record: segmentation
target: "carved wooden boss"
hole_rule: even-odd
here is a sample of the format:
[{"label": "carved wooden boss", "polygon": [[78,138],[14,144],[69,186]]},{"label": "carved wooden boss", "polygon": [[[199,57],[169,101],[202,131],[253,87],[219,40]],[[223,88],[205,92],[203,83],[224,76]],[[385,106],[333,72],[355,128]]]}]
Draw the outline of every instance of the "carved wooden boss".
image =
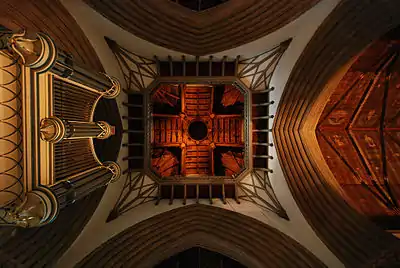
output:
[{"label": "carved wooden boss", "polygon": [[113,135],[115,129],[106,122],[92,122],[96,105],[100,98],[115,98],[120,92],[119,81],[104,75],[91,73],[73,64],[72,59],[66,54],[57,50],[51,38],[45,34],[39,33],[34,40],[24,38],[24,34],[14,34],[5,30],[1,33],[0,63],[0,224],[28,227],[44,225],[54,220],[60,208],[86,195],[95,189],[104,185],[120,176],[120,167],[114,162],[101,163],[94,152],[93,138],[105,139]]}]

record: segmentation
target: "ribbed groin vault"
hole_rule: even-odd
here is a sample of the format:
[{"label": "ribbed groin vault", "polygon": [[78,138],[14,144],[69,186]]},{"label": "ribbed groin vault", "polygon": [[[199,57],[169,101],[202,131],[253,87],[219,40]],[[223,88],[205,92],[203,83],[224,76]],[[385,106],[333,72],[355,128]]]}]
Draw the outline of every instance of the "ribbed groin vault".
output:
[{"label": "ribbed groin vault", "polygon": [[[187,262],[192,267],[334,267],[400,267],[400,241],[388,230],[384,230],[355,210],[326,162],[316,135],[317,126],[327,102],[344,76],[367,46],[400,25],[400,2],[396,0],[261,0],[148,0],[105,1],[97,0],[0,0],[0,73],[13,75],[12,88],[1,74],[0,99],[11,92],[15,98],[0,102],[0,229],[0,267],[180,267]],[[398,215],[398,203],[387,186],[387,193],[377,190],[388,199],[394,214]],[[3,118],[11,102],[15,115]],[[5,143],[14,145],[14,150],[3,149]],[[16,130],[4,135],[9,124]],[[11,157],[16,164],[8,169]],[[390,59],[399,62],[397,53]]]}]

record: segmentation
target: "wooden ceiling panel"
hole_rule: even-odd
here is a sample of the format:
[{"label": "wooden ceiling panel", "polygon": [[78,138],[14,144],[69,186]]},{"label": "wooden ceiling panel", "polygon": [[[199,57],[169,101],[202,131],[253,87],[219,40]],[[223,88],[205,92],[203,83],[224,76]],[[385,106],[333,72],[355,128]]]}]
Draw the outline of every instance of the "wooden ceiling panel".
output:
[{"label": "wooden ceiling panel", "polygon": [[298,60],[286,84],[284,93],[275,117],[273,133],[278,155],[285,177],[293,196],[305,217],[321,239],[347,267],[398,267],[400,263],[399,241],[393,236],[383,231],[349,206],[338,193],[331,181],[333,177],[329,167],[321,162],[323,155],[320,151],[313,150],[319,146],[311,132],[318,119],[313,112],[320,113],[321,104],[320,99],[324,104],[326,99],[322,98],[327,85],[334,76],[362,50],[370,44],[371,40],[377,40],[387,32],[400,24],[400,17],[396,15],[400,7],[400,1],[370,1],[368,5],[361,5],[359,0],[342,0],[318,29]]},{"label": "wooden ceiling panel", "polygon": [[[362,213],[370,217],[395,216],[400,216],[399,202],[400,198],[398,194],[400,172],[399,163],[397,138],[400,128],[397,118],[399,111],[400,96],[399,92],[400,60],[399,31],[395,30],[396,34],[390,34],[390,39],[386,36],[375,42],[362,52],[334,91],[320,119],[318,130],[318,139],[325,159],[340,185],[348,195],[347,199],[351,199],[351,204]],[[349,175],[348,170],[352,173],[349,177],[355,177],[356,182],[342,178]],[[360,184],[361,187],[347,187],[347,185]],[[354,81],[349,82],[351,78],[359,76]],[[332,161],[333,158],[340,161]],[[332,151],[336,154],[331,155]]]}]

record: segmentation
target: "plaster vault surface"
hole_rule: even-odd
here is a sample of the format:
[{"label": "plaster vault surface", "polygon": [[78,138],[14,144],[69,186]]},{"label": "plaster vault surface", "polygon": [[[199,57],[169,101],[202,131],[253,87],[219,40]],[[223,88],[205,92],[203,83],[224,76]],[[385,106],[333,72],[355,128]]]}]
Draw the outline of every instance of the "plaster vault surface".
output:
[{"label": "plaster vault surface", "polygon": [[[338,0],[324,0],[302,15],[297,19],[269,35],[247,44],[228,50],[213,54],[214,58],[220,59],[224,56],[234,58],[238,55],[245,57],[251,57],[261,53],[292,37],[292,41],[280,60],[276,68],[270,84],[276,89],[269,94],[274,103],[270,108],[270,113],[275,114],[286,83],[295,64],[307,44],[319,26],[338,3]],[[279,163],[275,149],[271,146],[270,155],[274,158],[269,161],[270,168],[274,171],[270,176],[271,183],[278,200],[288,214],[290,221],[281,218],[271,212],[267,211],[252,203],[243,201],[239,205],[235,201],[227,199],[227,205],[216,199],[212,205],[228,210],[243,214],[275,228],[289,236],[298,242],[311,252],[329,267],[345,267],[322,242],[317,236],[301,213],[290,192]],[[118,181],[109,185],[96,211],[80,235],[59,261],[57,267],[72,267],[100,245],[127,228],[161,213],[184,206],[181,201],[169,205],[167,200],[161,200],[160,204],[156,206],[151,202],[140,205],[113,221],[106,223],[108,215],[114,205],[124,183],[124,179],[122,178]],[[110,37],[121,45],[139,55],[151,58],[156,55],[161,59],[165,59],[169,56],[179,60],[184,54],[189,60],[193,56],[163,48],[143,40],[123,30],[96,12],[80,0],[66,0],[61,1],[79,24],[97,53],[107,73],[124,81],[116,60],[103,37]],[[127,147],[121,147],[118,162],[121,166],[122,170],[126,169],[127,162],[122,160],[123,156],[127,155]],[[121,102],[126,102],[127,94],[122,94],[116,99],[122,116],[125,112]],[[209,205],[208,200],[200,200],[201,204]],[[186,206],[196,202],[192,200],[188,200]],[[127,122],[123,120],[124,128],[127,128]],[[271,119],[269,123],[271,129],[273,121]],[[199,59],[208,59],[207,55]],[[125,134],[122,139],[127,139]]]}]

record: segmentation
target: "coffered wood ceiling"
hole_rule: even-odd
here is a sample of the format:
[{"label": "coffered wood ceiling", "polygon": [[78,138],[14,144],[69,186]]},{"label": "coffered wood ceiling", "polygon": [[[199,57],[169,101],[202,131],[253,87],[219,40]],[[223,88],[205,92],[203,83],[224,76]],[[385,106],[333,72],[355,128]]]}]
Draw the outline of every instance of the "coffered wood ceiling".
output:
[{"label": "coffered wood ceiling", "polygon": [[373,219],[379,220],[382,227],[400,229],[399,217],[397,226],[389,223],[397,221],[393,217],[399,216],[400,178],[399,174],[400,170],[399,146],[400,84],[399,80],[400,68],[400,42],[399,29],[391,36],[386,36],[373,44],[358,57],[331,95],[318,124],[317,137],[326,161],[350,202],[357,210]]},{"label": "coffered wood ceiling", "polygon": [[[378,267],[395,267],[399,265],[399,241],[392,235],[383,231],[353,210],[338,193],[329,180],[331,175],[328,166],[320,161],[323,157],[321,153],[312,149],[319,148],[317,140],[313,135],[316,129],[311,126],[319,117],[311,113],[313,107],[318,105],[317,100],[330,79],[334,76],[339,69],[347,63],[373,40],[376,40],[391,29],[400,24],[398,13],[400,6],[400,1],[368,1],[368,4],[361,5],[359,0],[345,0],[340,3],[319,28],[297,62],[286,85],[279,107],[274,124],[274,135],[279,158],[287,181],[295,199],[303,214],[325,244],[349,267],[373,266]],[[308,125],[310,132],[306,127],[308,121]]]},{"label": "coffered wood ceiling", "polygon": [[298,17],[321,0],[250,0],[246,1],[238,0],[231,0],[215,7],[201,12],[195,12],[185,7],[179,5],[169,0],[149,0],[145,1],[135,0],[122,1],[112,0],[85,0],[85,2],[105,17],[122,28],[141,38],[158,45],[182,52],[194,55],[204,55],[218,52],[251,42],[280,28]]}]

